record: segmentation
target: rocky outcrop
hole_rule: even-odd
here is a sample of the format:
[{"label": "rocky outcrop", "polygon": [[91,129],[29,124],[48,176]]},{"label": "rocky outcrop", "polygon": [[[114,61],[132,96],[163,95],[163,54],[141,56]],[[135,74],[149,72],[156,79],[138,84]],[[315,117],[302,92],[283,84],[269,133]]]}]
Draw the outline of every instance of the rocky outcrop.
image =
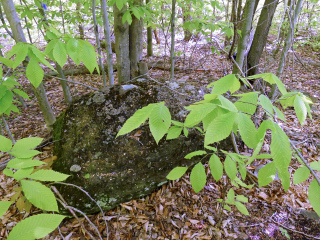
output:
[{"label": "rocky outcrop", "polygon": [[[182,135],[177,139],[166,141],[162,139],[157,145],[150,132],[148,124],[143,125],[131,133],[114,139],[117,133],[127,119],[139,109],[149,104],[164,101],[172,114],[172,120],[183,121],[188,112],[182,107],[191,104],[186,96],[178,95],[159,84],[155,84],[148,81],[143,81],[139,79],[130,85],[109,87],[93,93],[88,94],[75,101],[58,119],[54,126],[53,138],[54,142],[54,154],[58,157],[53,166],[53,170],[72,175],[66,181],[81,187],[95,199],[104,210],[112,209],[121,203],[147,195],[163,184],[167,182],[166,176],[175,166],[189,166],[200,160],[195,157],[190,160],[184,159],[185,155],[194,150],[203,149],[203,137],[198,133],[194,131],[189,132],[188,138]],[[98,207],[82,192],[76,188],[69,186],[59,186],[59,190],[69,204],[87,213],[93,213],[99,211]]]}]

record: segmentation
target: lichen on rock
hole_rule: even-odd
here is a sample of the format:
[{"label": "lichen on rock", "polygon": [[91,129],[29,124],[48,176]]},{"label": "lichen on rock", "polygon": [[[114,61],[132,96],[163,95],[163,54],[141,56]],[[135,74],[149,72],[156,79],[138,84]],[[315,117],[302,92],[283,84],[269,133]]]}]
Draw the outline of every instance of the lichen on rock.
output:
[{"label": "lichen on rock", "polygon": [[[166,141],[162,139],[157,145],[151,134],[147,124],[142,125],[131,133],[114,139],[119,130],[127,119],[133,115],[137,110],[151,103],[163,101],[170,110],[173,119],[177,121],[183,121],[187,113],[184,107],[189,100],[185,97],[177,96],[159,84],[146,81],[134,81],[130,87],[126,88],[119,86],[109,87],[96,92],[85,95],[71,104],[65,112],[59,118],[54,127],[54,154],[58,157],[53,166],[53,170],[72,175],[67,180],[67,182],[80,186],[94,198],[105,211],[115,207],[119,204],[151,193],[167,181],[166,176],[175,166],[189,166],[200,160],[196,157],[189,160],[183,158],[191,151],[203,149],[203,137],[195,131],[190,131],[188,138],[181,136],[177,139]],[[60,185],[59,190],[66,200],[74,206],[87,213],[93,213],[99,211],[98,207],[82,192],[73,187]]]}]

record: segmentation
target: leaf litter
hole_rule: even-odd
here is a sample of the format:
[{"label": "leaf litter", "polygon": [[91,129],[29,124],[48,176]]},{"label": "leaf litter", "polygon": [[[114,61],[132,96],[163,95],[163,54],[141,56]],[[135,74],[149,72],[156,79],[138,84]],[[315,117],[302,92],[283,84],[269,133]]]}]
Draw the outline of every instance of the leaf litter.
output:
[{"label": "leaf litter", "polygon": [[[190,182],[190,171],[179,180],[169,182],[150,195],[143,198],[124,203],[102,216],[98,214],[89,216],[90,220],[96,225],[104,239],[256,239],[288,239],[288,235],[292,239],[320,239],[320,220],[310,214],[312,208],[307,198],[308,184],[304,183],[291,186],[288,191],[284,192],[279,181],[275,181],[263,188],[258,188],[257,184],[251,189],[240,188],[235,190],[236,194],[241,194],[248,197],[249,201],[246,206],[251,216],[244,216],[235,208],[231,206],[232,211],[221,210],[220,205],[215,199],[224,198],[226,179],[215,182],[211,175],[209,166],[205,164],[208,180],[204,189],[197,194],[192,189]],[[320,120],[319,101],[320,97],[319,70],[310,64],[317,63],[318,55],[307,46],[297,48],[296,57],[289,57],[285,71],[282,78],[285,85],[293,90],[302,91],[317,101],[312,108],[313,121],[309,120],[301,127],[292,109],[286,109],[286,123],[282,123],[282,127],[304,156],[309,162],[320,161],[319,151],[320,145]],[[175,81],[188,83],[190,90],[191,97],[202,97],[207,85],[231,72],[231,62],[224,56],[219,56],[211,53],[211,45],[205,43],[201,38],[192,40],[194,44],[189,44],[178,39],[177,49],[185,53],[175,59],[178,70],[175,74]],[[25,77],[21,75],[20,82],[32,100],[25,101],[28,107],[24,109],[20,108],[21,114],[12,114],[9,118],[8,123],[13,134],[16,139],[34,136],[49,139],[47,144],[41,148],[42,153],[36,158],[49,162],[54,158],[52,154],[53,146],[37,102]],[[67,219],[54,231],[43,239],[90,239],[76,219]],[[66,109],[67,104],[63,102],[63,93],[58,79],[53,77],[44,80],[49,101],[56,116]],[[41,212],[32,206],[31,213],[20,212],[15,206],[11,206],[4,216],[0,220],[0,237],[5,238],[16,223],[29,216]],[[163,64],[162,68],[156,67],[150,70],[150,76],[155,80],[165,84],[169,76],[169,72],[163,69],[169,69],[168,58],[154,56],[145,61]],[[2,200],[10,200],[15,193],[13,189],[19,186],[13,179],[0,174],[0,195]],[[74,76],[66,76],[69,80],[79,82],[97,88],[102,82],[102,77],[95,74],[85,74]],[[278,55],[273,59],[270,52],[265,52],[261,66],[261,72],[276,72]],[[70,83],[71,91],[75,98],[92,91],[84,86]],[[288,170],[292,173],[302,165],[294,158]],[[91,235],[96,236],[95,230],[84,218],[80,218]],[[260,160],[249,171],[266,162]],[[69,63],[64,69],[76,68],[73,64]],[[268,151],[268,141],[262,150]],[[249,150],[242,147],[240,147],[241,153]],[[6,160],[7,156],[3,156],[1,160]],[[164,49],[164,45],[160,45],[160,49]],[[107,221],[108,227],[103,223]],[[310,177],[307,182],[311,182]]]}]

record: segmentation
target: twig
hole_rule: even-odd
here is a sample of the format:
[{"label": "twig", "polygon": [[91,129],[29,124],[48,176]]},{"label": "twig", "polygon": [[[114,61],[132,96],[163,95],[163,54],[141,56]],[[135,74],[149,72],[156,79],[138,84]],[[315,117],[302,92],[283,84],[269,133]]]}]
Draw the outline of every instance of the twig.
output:
[{"label": "twig", "polygon": [[[70,211],[70,212],[77,220],[86,233],[92,238],[90,239],[92,239],[96,240],[95,239],[85,227],[84,225],[78,217],[74,212],[75,209],[74,208],[70,208],[67,204],[63,197],[62,197],[60,193],[56,188],[57,187],[51,186],[51,188],[57,195],[60,199],[57,200],[62,204],[64,208]],[[89,222],[91,222],[90,220]]]},{"label": "twig", "polygon": [[[233,63],[234,63],[240,72],[243,77],[244,77],[246,82],[252,90],[254,89],[250,82],[245,78],[245,75],[240,67],[236,61],[232,58],[231,59]],[[222,51],[227,55],[229,54],[225,49],[221,47],[219,43],[215,40],[214,40],[218,46],[221,51]]]},{"label": "twig", "polygon": [[[76,185],[68,183],[60,182],[55,182],[55,183],[63,185],[72,186],[77,188],[88,196],[90,199],[92,201],[97,205],[100,210],[100,211],[102,214],[103,217],[104,215],[104,213],[101,207],[97,202],[97,201],[93,199],[90,195],[90,194],[80,187]],[[110,238],[108,238],[109,236],[108,227],[107,222],[105,217],[104,220],[106,226],[107,236],[107,240]]]},{"label": "twig", "polygon": [[[77,84],[82,85],[93,90],[98,91],[99,89],[89,86],[85,84],[69,80],[57,77],[53,77],[54,78],[64,81],[65,81]],[[51,75],[47,74],[44,75],[51,77],[52,77]]]},{"label": "twig", "polygon": [[13,144],[15,144],[15,139],[14,139],[9,127],[6,120],[5,119],[2,113],[2,120],[5,126],[7,133],[10,137]]},{"label": "twig", "polygon": [[310,170],[311,173],[314,177],[315,178],[319,185],[320,187],[320,180],[314,171],[308,163],[304,158],[300,152],[296,147],[294,143],[290,140],[289,140],[291,145],[295,151],[304,163],[306,167]]},{"label": "twig", "polygon": [[232,132],[231,135],[231,137],[234,149],[237,154],[239,154],[239,152],[236,141],[234,132]]},{"label": "twig", "polygon": [[271,220],[272,222],[280,226],[281,226],[281,227],[293,232],[298,233],[307,237],[315,239],[320,239],[320,237],[318,237],[312,236],[296,230],[290,228],[285,226],[280,223],[277,222],[272,219]]},{"label": "twig", "polygon": [[[90,224],[95,230],[97,232],[100,239],[103,240],[103,239],[97,228],[91,221],[86,214],[81,211],[80,210],[70,206],[66,206],[66,209],[69,209],[77,212],[83,215]],[[96,239],[91,235],[90,235],[91,239]]]}]

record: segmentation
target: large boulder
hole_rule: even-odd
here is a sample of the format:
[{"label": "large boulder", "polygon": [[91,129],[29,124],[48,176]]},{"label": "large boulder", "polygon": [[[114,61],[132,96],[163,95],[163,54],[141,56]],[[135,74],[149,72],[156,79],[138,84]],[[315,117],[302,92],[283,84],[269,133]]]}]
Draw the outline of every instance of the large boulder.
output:
[{"label": "large boulder", "polygon": [[[187,138],[182,135],[177,139],[167,141],[163,139],[157,145],[150,132],[148,124],[143,125],[131,133],[114,139],[116,135],[127,119],[133,115],[137,110],[149,104],[164,101],[172,114],[172,119],[182,122],[188,112],[183,107],[191,103],[188,99],[187,94],[183,96],[178,95],[159,84],[138,80],[129,85],[108,87],[96,92],[87,94],[74,102],[58,119],[54,127],[54,154],[58,157],[53,166],[53,170],[72,175],[67,179],[67,183],[71,183],[81,187],[96,200],[103,210],[109,210],[124,202],[145,196],[163,184],[167,182],[166,176],[175,166],[190,166],[200,160],[196,156],[190,160],[184,159],[185,155],[196,150],[203,149],[203,136],[195,131],[190,131]],[[73,206],[87,213],[93,213],[99,211],[98,207],[83,192],[72,186],[59,185],[58,189],[69,205]]]}]

